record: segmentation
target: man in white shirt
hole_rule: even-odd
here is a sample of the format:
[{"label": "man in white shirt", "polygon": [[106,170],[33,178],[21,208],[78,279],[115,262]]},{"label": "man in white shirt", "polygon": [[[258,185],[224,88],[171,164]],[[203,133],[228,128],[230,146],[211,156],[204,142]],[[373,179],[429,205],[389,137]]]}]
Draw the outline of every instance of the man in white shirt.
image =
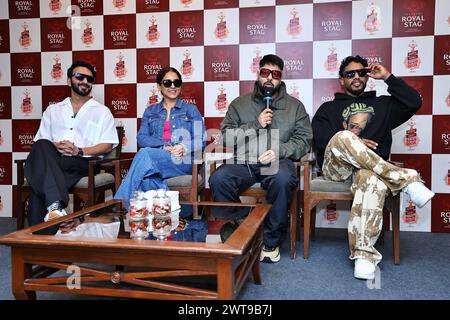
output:
[{"label": "man in white shirt", "polygon": [[88,161],[99,157],[108,152],[118,144],[118,138],[113,116],[108,108],[93,99],[90,95],[96,74],[95,68],[86,62],[75,61],[67,72],[68,78],[67,82],[71,89],[71,96],[60,102],[49,106],[43,114],[38,132],[35,137],[33,147],[26,161],[24,170],[25,176],[32,189],[29,201],[28,220],[31,226],[66,214],[65,209],[69,201],[68,190],[84,176],[88,175]]}]

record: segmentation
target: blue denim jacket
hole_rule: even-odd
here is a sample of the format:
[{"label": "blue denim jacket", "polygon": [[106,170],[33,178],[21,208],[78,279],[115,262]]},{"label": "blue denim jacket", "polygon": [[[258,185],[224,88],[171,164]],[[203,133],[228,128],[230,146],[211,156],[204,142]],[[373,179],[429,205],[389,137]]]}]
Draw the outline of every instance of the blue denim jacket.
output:
[{"label": "blue denim jacket", "polygon": [[145,111],[141,122],[141,126],[137,136],[138,145],[142,148],[146,147],[161,148],[166,145],[175,144],[183,144],[187,149],[187,153],[192,153],[203,150],[206,144],[206,132],[202,117],[195,105],[189,104],[178,98],[175,105],[171,110],[170,117],[171,141],[163,141],[164,126],[167,116],[167,112],[163,106],[163,99],[160,103],[149,106]]}]

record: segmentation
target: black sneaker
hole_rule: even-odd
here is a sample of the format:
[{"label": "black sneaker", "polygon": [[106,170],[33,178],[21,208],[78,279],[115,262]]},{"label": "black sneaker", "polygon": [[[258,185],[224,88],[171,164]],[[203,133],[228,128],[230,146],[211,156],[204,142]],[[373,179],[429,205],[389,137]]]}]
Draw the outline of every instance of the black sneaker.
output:
[{"label": "black sneaker", "polygon": [[222,242],[224,243],[233,233],[238,227],[239,226],[237,223],[227,222],[221,227],[220,232],[220,237]]},{"label": "black sneaker", "polygon": [[272,248],[264,246],[263,247],[260,256],[260,261],[264,263],[275,263],[279,261],[280,260],[280,256],[279,247]]}]

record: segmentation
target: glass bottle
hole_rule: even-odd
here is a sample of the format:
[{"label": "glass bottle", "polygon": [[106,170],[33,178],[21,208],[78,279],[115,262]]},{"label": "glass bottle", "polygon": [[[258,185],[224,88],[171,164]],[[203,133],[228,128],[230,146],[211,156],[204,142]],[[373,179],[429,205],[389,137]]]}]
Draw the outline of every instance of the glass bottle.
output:
[{"label": "glass bottle", "polygon": [[170,234],[171,230],[171,199],[166,195],[165,190],[161,189],[157,189],[157,195],[153,199],[152,213],[153,217],[152,223],[153,231],[153,236],[160,240],[166,240]]},{"label": "glass bottle", "polygon": [[136,239],[140,240],[145,239],[148,235],[148,217],[149,211],[147,207],[147,199],[145,198],[145,194],[141,191],[135,191],[130,199],[130,208],[129,212],[130,216],[130,236],[132,239]]}]

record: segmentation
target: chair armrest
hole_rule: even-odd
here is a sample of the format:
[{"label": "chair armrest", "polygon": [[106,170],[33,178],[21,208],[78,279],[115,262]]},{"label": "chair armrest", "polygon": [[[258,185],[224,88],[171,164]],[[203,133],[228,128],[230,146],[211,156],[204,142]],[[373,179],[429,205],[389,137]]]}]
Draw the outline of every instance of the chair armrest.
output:
[{"label": "chair armrest", "polygon": [[116,193],[122,181],[121,170],[122,168],[130,166],[133,160],[133,158],[129,158],[125,159],[119,159],[113,160],[114,173],[115,181]]},{"label": "chair armrest", "polygon": [[17,185],[19,186],[23,186],[25,182],[24,175],[24,165],[26,160],[24,159],[18,159],[14,160],[14,162],[17,166]]}]

